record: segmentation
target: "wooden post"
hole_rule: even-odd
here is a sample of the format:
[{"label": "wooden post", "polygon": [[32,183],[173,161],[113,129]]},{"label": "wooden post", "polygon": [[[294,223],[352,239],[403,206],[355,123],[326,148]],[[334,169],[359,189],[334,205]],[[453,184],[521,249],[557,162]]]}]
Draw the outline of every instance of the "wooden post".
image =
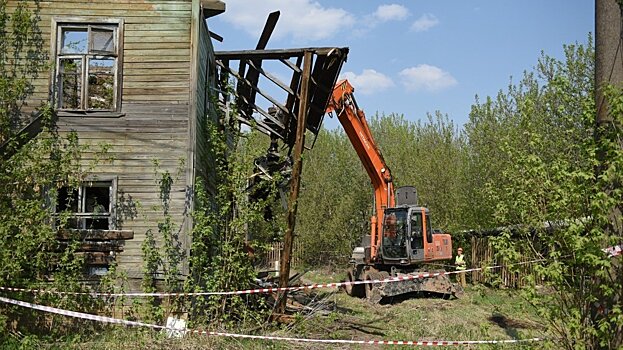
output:
[{"label": "wooden post", "polygon": [[[303,70],[301,80],[301,84],[295,144],[293,158],[294,163],[292,172],[291,185],[287,216],[287,226],[284,238],[283,252],[281,255],[280,266],[279,287],[284,288],[288,286],[293,242],[299,191],[300,187],[300,175],[302,171],[302,154],[304,145],[309,94],[309,84],[311,77],[312,55],[312,51],[305,51],[304,55]],[[285,310],[287,298],[287,292],[282,292],[279,294],[278,305],[276,311],[283,314]]]}]

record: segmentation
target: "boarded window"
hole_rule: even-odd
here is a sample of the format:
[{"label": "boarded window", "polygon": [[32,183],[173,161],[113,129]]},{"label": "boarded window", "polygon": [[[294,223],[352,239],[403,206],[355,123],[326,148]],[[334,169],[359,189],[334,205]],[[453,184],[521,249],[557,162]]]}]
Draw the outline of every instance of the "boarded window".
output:
[{"label": "boarded window", "polygon": [[58,23],[58,30],[56,59],[57,63],[56,82],[57,105],[60,110],[89,111],[118,111],[119,107],[117,103],[120,83],[118,77],[119,60],[118,25],[108,25],[69,23]]}]

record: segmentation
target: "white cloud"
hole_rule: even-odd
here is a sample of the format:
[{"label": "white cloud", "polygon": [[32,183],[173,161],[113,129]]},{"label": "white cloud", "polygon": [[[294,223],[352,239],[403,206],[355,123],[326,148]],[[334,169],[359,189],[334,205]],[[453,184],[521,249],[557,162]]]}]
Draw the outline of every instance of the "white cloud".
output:
[{"label": "white cloud", "polygon": [[458,84],[457,80],[449,73],[435,66],[425,64],[421,64],[414,67],[406,68],[399,73],[402,79],[403,85],[409,90],[425,90],[431,92],[439,91],[456,85]]},{"label": "white cloud", "polygon": [[267,17],[269,13],[277,10],[281,12],[280,17],[272,37],[279,38],[290,36],[294,39],[309,41],[319,40],[332,37],[341,30],[352,28],[355,22],[355,17],[345,10],[338,8],[324,7],[314,0],[291,0],[287,1],[277,0],[266,0],[249,2],[245,0],[227,0],[226,4],[227,8],[226,12],[218,18],[246,31],[251,35],[259,38]]},{"label": "white cloud", "polygon": [[421,32],[426,31],[440,23],[439,22],[439,21],[434,15],[430,14],[424,14],[413,23],[410,29],[417,32]]},{"label": "white cloud", "polygon": [[395,20],[402,20],[406,19],[409,15],[409,10],[405,7],[401,5],[395,4],[390,4],[386,5],[380,5],[374,13],[373,17],[380,22],[385,22]]},{"label": "white cloud", "polygon": [[364,69],[362,73],[358,75],[353,72],[345,72],[341,74],[340,79],[348,79],[355,89],[357,94],[368,95],[385,90],[390,87],[394,86],[393,81],[387,76],[372,69]]}]

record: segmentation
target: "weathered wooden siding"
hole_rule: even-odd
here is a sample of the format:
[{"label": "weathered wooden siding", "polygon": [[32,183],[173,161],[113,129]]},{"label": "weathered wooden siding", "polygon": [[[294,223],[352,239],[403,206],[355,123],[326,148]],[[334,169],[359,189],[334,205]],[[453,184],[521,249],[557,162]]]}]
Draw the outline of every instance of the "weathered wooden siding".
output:
[{"label": "weathered wooden siding", "polygon": [[[113,1],[93,0],[86,2],[79,0],[55,0],[53,1],[41,1],[41,19],[40,26],[45,42],[50,43],[52,30],[51,19],[55,17],[83,17],[96,19],[107,18],[123,18],[125,22],[124,45],[124,76],[123,85],[125,102],[144,102],[189,103],[190,43],[191,10],[192,0],[117,0]],[[31,101],[30,106],[35,107],[49,98],[50,75],[44,73],[36,82],[37,90]],[[10,13],[16,4],[10,0],[7,6]],[[162,95],[162,89],[167,89],[166,93]]]},{"label": "weathered wooden siding", "polygon": [[213,107],[214,103],[211,99],[214,94],[209,88],[216,86],[215,77],[215,61],[214,52],[208,30],[206,21],[202,21],[199,25],[199,33],[197,63],[197,90],[196,113],[197,130],[196,135],[196,173],[204,182],[210,192],[214,193],[216,185],[214,182],[214,176],[213,172],[215,159],[209,149],[207,123],[209,119],[216,122],[217,116],[216,111]]},{"label": "weathered wooden siding", "polygon": [[[110,146],[106,156],[113,160],[101,162],[90,172],[100,176],[117,176],[118,200],[121,229],[134,230],[134,239],[126,241],[124,250],[117,258],[121,268],[129,272],[130,277],[140,277],[142,268],[141,246],[147,230],[152,229],[157,234],[157,222],[163,219],[159,196],[158,176],[154,172],[168,171],[174,176],[181,174],[171,191],[171,204],[170,213],[173,217],[176,230],[186,226],[185,222],[189,219],[185,214],[189,199],[187,189],[190,179],[186,171],[189,160],[189,123],[191,91],[191,32],[192,0],[115,0],[56,0],[41,2],[41,28],[46,42],[51,43],[55,38],[52,26],[52,19],[74,17],[92,19],[94,23],[103,18],[116,18],[124,20],[123,37],[123,68],[121,110],[122,117],[59,117],[59,127],[62,132],[76,129],[81,143],[93,146],[83,156],[85,164],[94,159],[100,143]],[[49,99],[50,74],[44,74],[36,82],[37,89],[29,106],[36,106]],[[187,248],[186,231],[181,231],[181,238]],[[160,163],[156,170],[154,159]]]}]

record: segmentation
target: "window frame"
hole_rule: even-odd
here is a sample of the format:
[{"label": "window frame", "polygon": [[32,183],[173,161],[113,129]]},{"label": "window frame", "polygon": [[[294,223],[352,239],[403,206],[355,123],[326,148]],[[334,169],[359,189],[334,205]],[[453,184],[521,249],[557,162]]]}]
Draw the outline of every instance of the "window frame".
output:
[{"label": "window frame", "polygon": [[[52,22],[52,31],[55,35],[51,41],[51,52],[55,68],[51,72],[51,97],[53,104],[58,110],[59,116],[73,116],[120,117],[121,113],[123,64],[123,56],[124,46],[123,42],[124,32],[124,19],[115,18],[58,17],[53,17]],[[114,85],[113,90],[112,109],[97,109],[89,108],[88,93],[89,61],[111,57],[115,59],[113,66],[113,77]],[[91,29],[113,29],[114,53],[108,54],[92,50],[92,40],[87,41],[86,53],[72,53],[62,54],[62,31],[67,28],[86,29],[88,38],[90,38]],[[62,105],[61,59],[73,59],[81,59],[82,63],[81,81],[82,85],[80,97],[81,101],[79,108],[61,108]]]},{"label": "window frame", "polygon": [[[116,217],[117,197],[117,185],[118,179],[115,175],[114,177],[92,178],[82,181],[78,188],[78,195],[77,212],[71,212],[69,217],[77,219],[79,228],[67,228],[65,229],[82,231],[87,230],[93,230],[87,227],[86,226],[86,219],[99,219],[108,218],[108,229],[93,229],[96,230],[113,231],[118,229]],[[109,190],[109,204],[108,211],[103,213],[89,212],[85,212],[86,208],[86,203],[87,197],[84,195],[86,187],[107,187]],[[57,197],[52,206],[55,215],[56,217],[59,198]],[[94,184],[102,184],[104,183],[109,183],[109,186],[91,186]]]}]

